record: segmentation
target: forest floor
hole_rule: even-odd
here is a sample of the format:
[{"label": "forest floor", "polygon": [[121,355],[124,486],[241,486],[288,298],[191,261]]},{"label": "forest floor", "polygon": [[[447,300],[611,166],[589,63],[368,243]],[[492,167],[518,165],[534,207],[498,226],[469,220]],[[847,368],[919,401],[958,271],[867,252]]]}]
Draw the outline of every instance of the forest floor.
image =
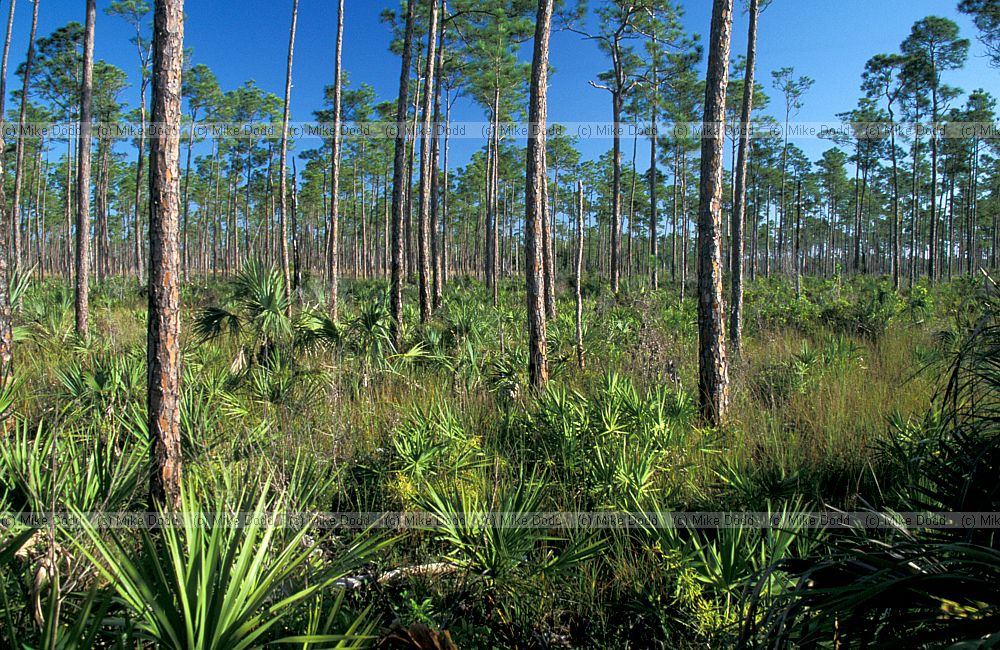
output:
[{"label": "forest floor", "polygon": [[[982,308],[979,282],[964,280],[897,293],[885,279],[805,279],[801,299],[785,279],[759,279],[747,288],[744,354],[731,362],[732,412],[725,427],[707,430],[698,419],[696,302],[672,289],[649,291],[636,282],[614,298],[595,280],[584,285],[586,367],[576,362],[573,295],[562,294],[548,332],[553,381],[540,393],[528,384],[523,296],[513,284],[502,286],[498,308],[478,282],[455,279],[432,323],[421,325],[408,292],[403,350],[393,350],[383,281],[348,281],[339,324],[324,317],[321,283],[308,281],[288,318],[279,273],[251,266],[238,280],[185,285],[182,423],[186,511],[224,512],[429,513],[442,525],[351,530],[310,526],[179,529],[160,540],[130,529],[0,527],[0,645],[40,644],[54,634],[129,648],[142,638],[166,647],[184,647],[181,638],[227,639],[199,647],[232,647],[246,637],[250,647],[284,638],[301,645],[303,635],[347,634],[382,647],[448,647],[442,629],[458,648],[535,647],[651,648],[735,645],[745,622],[765,620],[745,595],[766,582],[763,600],[793,588],[793,570],[772,571],[777,562],[812,557],[830,533],[801,529],[680,530],[655,524],[591,529],[458,525],[455,513],[854,510],[906,509],[913,485],[912,462],[933,427],[944,367]],[[72,335],[72,289],[55,280],[28,288],[16,313],[16,381],[4,396],[8,438],[0,449],[0,512],[144,512],[148,454],[145,424],[145,299],[131,279],[117,279],[96,288],[92,296],[92,336],[85,342]],[[440,645],[405,645],[401,639],[423,634]]]}]

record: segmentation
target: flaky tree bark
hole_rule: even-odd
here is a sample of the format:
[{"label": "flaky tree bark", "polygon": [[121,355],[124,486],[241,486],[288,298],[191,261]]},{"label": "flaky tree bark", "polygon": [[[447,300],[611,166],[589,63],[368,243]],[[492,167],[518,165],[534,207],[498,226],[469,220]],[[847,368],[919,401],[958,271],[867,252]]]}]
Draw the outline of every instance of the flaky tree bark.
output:
[{"label": "flaky tree bark", "polygon": [[746,206],[746,194],[747,166],[750,120],[753,108],[755,73],[757,30],[759,11],[759,0],[750,0],[748,38],[743,99],[740,122],[740,127],[735,184],[735,203],[731,223],[731,305],[729,334],[732,354],[737,357],[741,354],[744,287],[743,289],[744,229]]},{"label": "flaky tree bark", "polygon": [[298,0],[293,0],[293,7],[287,60],[286,75],[279,168],[279,189],[280,195],[279,199],[280,221],[279,228],[281,240],[279,249],[282,267],[283,279],[287,302],[286,312],[290,317],[292,306],[292,290],[288,244],[287,191],[287,167],[288,125],[290,117],[290,106],[294,50],[297,21]]},{"label": "flaky tree bark", "polygon": [[702,415],[709,424],[716,426],[722,422],[727,412],[729,386],[724,331],[724,316],[721,247],[724,136],[725,109],[733,13],[733,0],[714,0],[712,18],[704,114],[705,132],[702,143],[698,240],[699,383]]},{"label": "flaky tree bark", "polygon": [[527,311],[529,342],[529,373],[532,384],[540,389],[548,382],[545,289],[545,264],[543,223],[548,217],[546,209],[547,182],[546,151],[547,100],[549,43],[554,0],[539,0],[537,16],[530,88],[529,121],[530,133],[527,146],[525,238],[525,260]]},{"label": "flaky tree bark", "polygon": [[81,338],[87,338],[89,315],[89,286],[90,264],[89,246],[90,228],[89,219],[91,163],[91,120],[94,46],[94,32],[96,16],[96,0],[87,0],[80,110],[80,123],[78,145],[77,205],[76,220],[77,237],[76,256],[76,301],[75,305],[76,325],[76,333]]},{"label": "flaky tree bark", "polygon": [[419,293],[420,315],[422,324],[429,322],[432,308],[430,266],[430,242],[431,236],[430,225],[432,161],[431,156],[431,135],[436,63],[437,32],[439,0],[431,0],[429,10],[427,44],[427,51],[424,76],[426,81],[423,95],[422,110],[422,133],[420,137],[419,219],[418,234]]},{"label": "flaky tree bark", "polygon": [[180,507],[182,465],[180,434],[180,392],[181,370],[179,270],[180,265],[179,234],[181,89],[183,58],[183,0],[156,0],[154,6],[152,122],[159,126],[150,140],[150,222],[148,349],[148,408],[153,468],[150,486],[151,501],[176,509]]},{"label": "flaky tree bark", "polygon": [[344,0],[338,0],[338,11],[336,45],[334,91],[334,120],[331,159],[331,197],[328,230],[328,258],[327,263],[330,282],[328,312],[332,321],[336,322],[338,318],[339,284],[339,198],[340,176],[340,150],[342,111],[342,57]]},{"label": "flaky tree bark", "polygon": [[415,0],[407,0],[407,9],[396,115],[393,173],[392,208],[391,294],[390,303],[392,320],[391,328],[394,345],[399,349],[402,343],[402,317],[403,261],[403,236],[405,211],[404,180],[406,173],[406,124],[414,22]]}]

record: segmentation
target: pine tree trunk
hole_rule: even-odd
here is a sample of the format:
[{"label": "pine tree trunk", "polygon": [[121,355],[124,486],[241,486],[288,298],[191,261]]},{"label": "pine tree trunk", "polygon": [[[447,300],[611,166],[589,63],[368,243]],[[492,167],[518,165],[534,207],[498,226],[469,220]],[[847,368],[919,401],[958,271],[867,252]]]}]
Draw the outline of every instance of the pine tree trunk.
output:
[{"label": "pine tree trunk", "polygon": [[653,290],[657,290],[659,278],[658,257],[658,204],[657,195],[658,181],[657,158],[657,143],[658,131],[657,127],[659,98],[658,93],[658,70],[654,66],[652,90],[653,94],[650,104],[651,114],[650,159],[650,180],[649,184],[650,204],[649,227],[650,285]]},{"label": "pine tree trunk", "polygon": [[890,139],[892,174],[892,259],[893,285],[895,290],[899,292],[901,280],[901,246],[902,224],[899,203],[898,168],[895,131],[895,116],[890,102],[888,108],[890,120]]},{"label": "pine tree trunk", "polygon": [[432,308],[430,261],[430,243],[431,235],[430,224],[431,164],[431,134],[434,96],[438,14],[439,5],[438,0],[430,0],[427,42],[427,54],[425,64],[425,83],[422,108],[423,126],[420,136],[421,149],[420,154],[420,170],[419,187],[420,195],[419,210],[418,247],[419,279],[418,283],[420,316],[422,324],[429,322]]},{"label": "pine tree trunk", "polygon": [[448,205],[449,193],[449,156],[450,134],[450,112],[451,108],[450,89],[447,90],[445,101],[446,106],[445,113],[445,128],[442,179],[442,208],[441,249],[440,261],[441,267],[441,291],[448,284],[450,272],[449,237],[450,230]]},{"label": "pine tree trunk", "polygon": [[443,1],[441,26],[439,36],[436,69],[437,84],[435,85],[434,98],[430,188],[431,193],[430,220],[430,238],[432,281],[432,310],[440,308],[443,301],[443,287],[442,238],[439,219],[441,203],[440,173],[441,143],[440,133],[442,88],[444,84],[443,75],[447,4]]},{"label": "pine tree trunk", "polygon": [[778,228],[776,240],[776,260],[778,269],[785,271],[784,252],[785,233],[786,219],[786,191],[787,169],[788,140],[790,112],[786,107],[785,134],[781,162],[781,179],[779,195],[779,213]]},{"label": "pine tree trunk", "polygon": [[[13,23],[15,12],[16,0],[11,0],[9,10],[5,41],[0,64],[0,115],[5,116],[6,86],[8,61],[13,29]],[[15,199],[11,207],[9,219],[10,219],[9,231],[12,235],[12,241],[11,264],[15,270],[19,265],[20,255],[20,240],[19,230],[20,216],[17,192],[15,192]],[[17,178],[20,178],[20,168],[16,167]],[[0,212],[0,218],[6,218],[6,215]],[[0,117],[0,124],[4,121],[4,117]],[[22,139],[18,138],[18,147]]]},{"label": "pine tree trunk", "polygon": [[937,136],[938,104],[937,85],[932,86],[932,116],[931,145],[930,222],[928,239],[929,243],[928,270],[928,284],[933,284],[937,278],[937,231],[938,222],[937,203],[938,161],[938,140]]},{"label": "pine tree trunk", "polygon": [[955,180],[955,175],[953,172],[951,175],[948,199],[948,225],[947,246],[945,250],[947,274],[947,280],[952,281],[953,263],[954,231],[955,190],[954,192]]},{"label": "pine tree trunk", "polygon": [[539,0],[537,16],[530,88],[529,118],[530,132],[527,145],[525,236],[525,259],[526,289],[529,348],[529,373],[532,384],[541,389],[548,381],[548,370],[545,301],[545,264],[543,223],[548,217],[546,209],[547,184],[546,139],[549,44],[554,0]]},{"label": "pine tree trunk", "polygon": [[288,125],[290,117],[290,106],[294,49],[297,22],[298,0],[293,0],[293,8],[287,60],[286,79],[282,125],[282,135],[279,166],[279,190],[280,220],[279,229],[280,241],[279,246],[285,293],[287,302],[286,314],[291,317],[292,301],[292,289],[288,243],[287,192],[287,172]]},{"label": "pine tree trunk", "polygon": [[557,314],[555,268],[555,255],[553,243],[554,235],[554,218],[558,208],[559,170],[557,166],[554,173],[554,184],[551,191],[552,195],[551,200],[546,196],[546,213],[542,221],[542,234],[544,253],[544,287],[546,310],[546,316],[548,320],[554,320]]},{"label": "pine tree trunk", "polygon": [[574,289],[576,313],[575,323],[576,327],[576,348],[578,364],[580,369],[585,368],[585,353],[583,341],[583,314],[581,286],[583,269],[584,241],[584,197],[582,181],[578,181],[577,190],[576,258],[575,285]]},{"label": "pine tree trunk", "polygon": [[[416,92],[413,97],[413,115],[408,133],[410,134],[408,155],[406,167],[406,179],[404,187],[405,216],[404,227],[405,252],[404,251],[408,282],[415,284],[417,280],[416,276],[418,259],[415,253],[416,245],[415,241],[413,201],[414,167],[417,161],[417,145],[416,128],[420,118],[420,100],[422,96],[423,78],[418,72]],[[421,66],[421,56],[418,49],[416,56],[415,68],[419,70]]]},{"label": "pine tree trunk", "polygon": [[620,90],[616,90],[612,93],[614,130],[613,143],[613,163],[611,224],[610,243],[610,267],[611,289],[614,294],[618,294],[620,287],[621,224],[621,140],[619,129],[621,118],[623,97]]},{"label": "pine tree trunk", "polygon": [[969,274],[974,274],[979,260],[977,249],[977,240],[975,232],[977,227],[977,207],[979,151],[980,142],[978,137],[974,139],[969,181],[966,239],[967,239],[966,251],[968,260],[967,266]]},{"label": "pine tree trunk", "polygon": [[394,345],[399,349],[402,343],[402,311],[403,265],[404,189],[403,185],[405,176],[406,156],[405,146],[406,140],[405,128],[407,113],[411,59],[412,55],[413,28],[416,0],[407,0],[407,12],[396,115],[394,160],[393,169],[391,293],[392,336]]},{"label": "pine tree trunk", "polygon": [[681,301],[685,300],[685,295],[689,273],[689,253],[690,245],[688,241],[690,232],[689,223],[689,216],[687,208],[687,176],[686,171],[687,161],[686,156],[682,156],[681,175],[681,228],[682,232],[681,245],[681,274],[680,297]]},{"label": "pine tree trunk", "polygon": [[702,144],[698,238],[699,350],[701,412],[706,421],[715,427],[724,420],[728,406],[729,385],[725,343],[721,250],[724,131],[720,125],[724,124],[733,11],[733,0],[714,0],[712,21],[704,113],[705,129],[711,134],[702,138]]},{"label": "pine tree trunk", "polygon": [[[34,45],[37,29],[39,0],[34,0],[33,5],[33,13],[27,54],[24,66],[24,70],[19,117],[19,131],[23,134],[26,121],[26,115],[31,83],[31,78],[34,55]],[[15,180],[12,213],[15,217],[13,225],[16,231],[18,225],[22,186],[22,172],[24,160],[24,138],[19,136],[16,143],[15,162]],[[20,247],[17,234],[15,234],[13,248],[13,262],[15,269],[19,267],[21,259]],[[30,232],[26,238],[30,238]]]},{"label": "pine tree trunk", "polygon": [[[493,167],[494,163],[493,140],[492,135],[487,143],[485,199],[486,207],[484,240],[484,278],[487,288],[493,290],[495,280],[493,271],[494,267],[493,261],[494,255],[494,224],[495,214],[493,208]],[[496,304],[495,291],[494,292],[494,305]]]},{"label": "pine tree trunk", "polygon": [[178,130],[181,122],[181,80],[184,54],[183,43],[183,0],[156,0],[154,14],[152,122],[176,128],[160,130],[150,141],[150,242],[148,348],[148,395],[149,431],[153,464],[150,489],[151,500],[174,510],[180,507],[182,468],[180,430],[180,388],[181,374],[179,269],[180,259],[178,246],[180,146]]},{"label": "pine tree trunk", "polygon": [[673,203],[672,207],[671,258],[671,283],[676,285],[677,281],[678,234],[679,212],[679,204],[680,148],[680,143],[676,142],[674,148],[674,174],[672,192]]},{"label": "pine tree trunk", "polygon": [[[339,207],[341,130],[342,72],[342,55],[344,12],[344,0],[338,0],[338,13],[336,33],[336,41],[333,119],[333,135],[331,149],[331,180],[330,209],[328,226],[327,273],[329,277],[328,313],[331,321],[338,321],[339,282]],[[409,67],[407,62],[407,81]],[[403,134],[396,134],[398,139]]]},{"label": "pine tree trunk", "polygon": [[[918,179],[920,131],[916,129],[912,150],[913,163],[912,167],[911,190],[910,235],[909,255],[910,259],[909,272],[909,286],[911,290],[915,283],[917,263],[916,252],[917,230],[919,219],[919,183]],[[916,120],[919,125],[919,114]]]},{"label": "pine tree trunk", "polygon": [[633,273],[633,250],[632,246],[633,242],[635,217],[636,212],[635,201],[637,182],[637,157],[638,135],[639,127],[637,117],[634,124],[633,150],[633,154],[631,170],[632,175],[629,199],[629,209],[626,249],[624,257],[623,273],[627,280]]},{"label": "pine tree trunk", "polygon": [[[4,140],[0,136],[0,384],[5,388],[12,379],[13,367],[13,342],[12,309],[9,285],[11,270],[11,228],[17,229],[17,205],[13,206],[11,220],[6,217],[6,206]],[[6,88],[6,58],[10,45],[14,5],[14,0],[11,1],[10,17],[4,49],[4,60],[0,70],[0,88]],[[4,122],[4,112],[0,108],[0,129]],[[0,106],[2,106],[4,90],[0,92]]]},{"label": "pine tree trunk", "polygon": [[96,0],[87,0],[87,6],[80,111],[80,123],[78,145],[77,209],[76,218],[77,239],[76,256],[76,334],[83,339],[88,338],[89,313],[90,239],[90,225],[89,221],[91,161],[91,120],[94,46],[94,29],[96,17]]},{"label": "pine tree trunk", "polygon": [[190,127],[190,131],[187,145],[187,149],[182,202],[183,206],[182,240],[182,260],[183,272],[185,280],[189,280],[190,265],[188,239],[189,219],[189,189],[195,128],[197,120],[197,112],[196,110],[191,114],[192,121]]},{"label": "pine tree trunk", "polygon": [[771,261],[772,220],[772,205],[771,196],[773,189],[769,183],[767,193],[767,197],[765,207],[766,212],[764,234],[765,245],[764,260],[764,278],[770,277]]},{"label": "pine tree trunk", "polygon": [[802,183],[799,179],[797,186],[796,213],[795,235],[794,248],[795,280],[796,296],[797,300],[801,300],[802,295],[801,288],[802,261],[801,234],[802,208]]},{"label": "pine tree trunk", "polygon": [[757,26],[759,15],[759,0],[750,0],[748,38],[743,99],[741,112],[736,174],[735,179],[735,201],[731,225],[731,305],[729,334],[732,354],[737,358],[741,353],[742,342],[744,255],[745,250],[744,231],[747,197],[746,187],[750,121],[753,108],[756,56]]}]

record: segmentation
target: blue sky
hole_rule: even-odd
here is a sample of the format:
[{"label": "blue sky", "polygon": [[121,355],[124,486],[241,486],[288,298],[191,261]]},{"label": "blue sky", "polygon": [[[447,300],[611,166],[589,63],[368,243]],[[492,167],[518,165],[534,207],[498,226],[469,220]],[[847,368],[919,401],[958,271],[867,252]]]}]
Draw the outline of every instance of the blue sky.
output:
[{"label": "blue sky", "polygon": [[[948,16],[959,24],[963,35],[972,41],[971,55],[965,69],[947,74],[945,81],[966,91],[981,87],[1000,96],[1000,71],[988,67],[971,20],[956,11],[957,0],[775,0],[762,16],[760,26],[758,78],[770,88],[770,71],[787,65],[816,80],[797,119],[804,121],[825,121],[854,106],[859,95],[860,76],[866,60],[876,53],[896,51],[915,21],[929,14]],[[194,62],[210,65],[226,91],[249,79],[280,96],[283,90],[292,0],[187,0],[186,45],[194,51]],[[591,88],[587,82],[609,65],[593,44],[568,31],[552,35],[551,62],[555,69],[550,88],[550,119],[557,121],[605,121],[611,119],[608,93]],[[395,4],[388,0],[345,0],[344,66],[355,83],[365,82],[374,86],[381,100],[395,97],[400,61],[388,51],[390,30],[378,20],[382,10]],[[308,120],[322,101],[322,88],[332,80],[336,8],[333,0],[300,0],[292,105],[293,119]],[[130,28],[120,19],[103,15],[109,0],[98,0],[96,55],[126,70],[134,84],[122,97],[134,106],[138,101],[136,50],[129,44]],[[84,21],[85,0],[41,0],[38,34],[42,37],[70,20]],[[11,73],[24,58],[32,8],[28,0],[17,1],[8,87],[15,90],[21,84]],[[687,30],[707,36],[712,2],[708,0],[682,0]],[[746,19],[738,0],[733,46],[733,56],[746,52]],[[456,107],[456,120],[481,120],[482,110],[466,102]],[[814,159],[831,144],[825,141],[801,140],[798,144]],[[610,141],[598,140],[583,144],[584,155],[595,156],[610,147]],[[480,143],[466,140],[452,149],[457,163]],[[530,42],[524,49],[523,57],[530,57]],[[1,4],[4,17],[9,5]]]}]

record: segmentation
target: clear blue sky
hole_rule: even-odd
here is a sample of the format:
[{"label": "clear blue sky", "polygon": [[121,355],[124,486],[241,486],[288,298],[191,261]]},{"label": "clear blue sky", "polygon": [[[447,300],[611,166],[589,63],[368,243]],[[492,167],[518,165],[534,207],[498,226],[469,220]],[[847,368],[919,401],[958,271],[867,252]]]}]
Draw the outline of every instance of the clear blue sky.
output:
[{"label": "clear blue sky", "polygon": [[[859,95],[860,76],[866,60],[876,53],[896,51],[915,21],[929,14],[948,16],[959,24],[963,35],[973,43],[966,69],[948,74],[945,81],[968,92],[980,87],[1000,96],[1000,71],[988,68],[972,22],[956,11],[957,0],[775,0],[760,19],[758,78],[770,88],[770,71],[787,65],[817,80],[798,118],[803,121],[832,120],[835,114],[853,108]],[[280,96],[283,90],[292,0],[187,0],[186,46],[193,50],[195,63],[208,63],[226,91],[249,79]],[[610,104],[608,93],[590,88],[587,82],[608,66],[594,44],[564,31],[553,35],[551,61],[556,71],[550,82],[550,119],[558,121],[609,120]],[[380,100],[395,97],[400,61],[388,51],[390,29],[378,19],[383,8],[398,5],[390,0],[346,0],[344,65],[354,82],[374,85]],[[308,120],[322,101],[322,88],[332,80],[336,4],[331,0],[300,0],[292,107],[293,119]],[[126,70],[134,84],[123,96],[132,106],[138,103],[136,50],[129,44],[130,28],[120,19],[103,15],[109,0],[99,0],[95,55]],[[44,36],[70,20],[84,21],[85,0],[41,0],[39,36]],[[8,87],[15,90],[21,84],[11,73],[24,58],[31,15],[30,0],[17,1]],[[688,31],[708,35],[711,0],[682,0]],[[732,55],[745,53],[747,19],[738,0]],[[456,120],[481,120],[482,110],[467,103],[456,106]],[[827,141],[805,140],[798,143],[813,159],[830,145]],[[583,145],[585,156],[595,156],[611,146],[609,141],[593,141]],[[456,163],[480,142],[456,143]],[[523,57],[530,57],[530,43],[524,47]],[[9,5],[1,4],[4,18]]]}]

